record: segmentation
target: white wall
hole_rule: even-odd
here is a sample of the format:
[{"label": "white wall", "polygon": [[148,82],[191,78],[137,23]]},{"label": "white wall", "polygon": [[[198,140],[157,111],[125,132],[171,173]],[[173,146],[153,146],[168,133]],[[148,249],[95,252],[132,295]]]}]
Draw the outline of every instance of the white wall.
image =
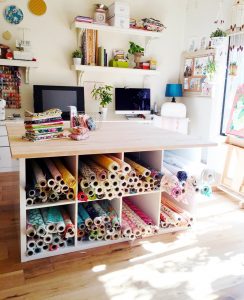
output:
[{"label": "white wall", "polygon": [[[92,16],[93,10],[93,4],[98,2],[94,0],[46,0],[48,8],[46,15],[39,17],[33,15],[27,10],[27,0],[20,0],[16,1],[7,1],[0,3],[0,15],[7,4],[16,4],[23,10],[25,17],[22,23],[18,26],[10,25],[0,17],[0,42],[8,45],[13,46],[17,37],[21,34],[18,28],[28,28],[27,37],[31,39],[35,55],[39,63],[39,68],[33,71],[31,75],[31,85],[22,84],[21,88],[22,100],[22,108],[19,112],[23,113],[24,109],[33,110],[32,89],[32,84],[62,85],[76,85],[76,74],[70,70],[71,60],[71,53],[76,47],[76,36],[75,32],[70,30],[70,25],[73,19],[77,15],[83,15]],[[148,52],[157,59],[161,73],[160,78],[153,78],[153,98],[160,104],[162,103],[165,86],[167,82],[177,82],[179,73],[180,59],[183,50],[186,0],[153,0],[149,1],[145,0],[128,0],[131,8],[131,17],[141,18],[146,16],[160,19],[167,27],[161,39],[152,41]],[[113,76],[90,73],[86,73],[84,81],[103,81],[117,86],[126,85],[138,87],[143,86],[143,77],[130,78],[121,76]],[[109,50],[120,47],[128,50],[128,40],[133,40],[142,43],[141,39],[126,36],[108,35],[105,33],[101,33],[100,38],[100,43]],[[13,35],[12,41],[8,42],[2,39],[2,34],[5,30],[9,30]],[[86,107],[94,111],[98,110],[98,104],[91,100],[87,100]],[[110,4],[114,1],[105,0],[104,4]],[[15,110],[7,110],[8,115]]]}]

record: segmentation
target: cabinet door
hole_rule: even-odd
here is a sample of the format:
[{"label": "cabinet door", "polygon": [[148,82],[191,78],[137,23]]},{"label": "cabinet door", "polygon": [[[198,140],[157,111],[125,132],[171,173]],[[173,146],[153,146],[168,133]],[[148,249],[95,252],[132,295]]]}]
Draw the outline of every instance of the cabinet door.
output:
[{"label": "cabinet door", "polygon": [[7,136],[7,133],[6,126],[0,126],[0,136]]}]

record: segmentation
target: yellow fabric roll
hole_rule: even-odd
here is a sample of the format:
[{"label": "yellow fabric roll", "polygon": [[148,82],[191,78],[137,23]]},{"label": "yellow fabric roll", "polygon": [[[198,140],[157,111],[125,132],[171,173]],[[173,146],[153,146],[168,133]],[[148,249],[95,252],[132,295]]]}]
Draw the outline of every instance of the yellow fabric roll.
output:
[{"label": "yellow fabric roll", "polygon": [[64,165],[59,158],[54,158],[53,160],[55,164],[62,176],[64,181],[68,186],[74,190],[76,189],[76,182],[75,178],[68,170]]},{"label": "yellow fabric roll", "polygon": [[129,164],[130,166],[136,170],[136,172],[145,177],[150,176],[151,172],[150,170],[144,167],[137,163],[126,157],[125,158],[125,162]]},{"label": "yellow fabric roll", "polygon": [[119,164],[120,168],[122,172],[127,174],[128,173],[131,171],[131,167],[128,163],[124,162],[118,158],[109,154],[108,157],[110,158]]},{"label": "yellow fabric roll", "polygon": [[105,155],[94,155],[90,157],[92,158],[91,159],[97,163],[101,166],[110,171],[111,172],[115,172],[120,171],[120,167],[118,163],[109,157]]}]

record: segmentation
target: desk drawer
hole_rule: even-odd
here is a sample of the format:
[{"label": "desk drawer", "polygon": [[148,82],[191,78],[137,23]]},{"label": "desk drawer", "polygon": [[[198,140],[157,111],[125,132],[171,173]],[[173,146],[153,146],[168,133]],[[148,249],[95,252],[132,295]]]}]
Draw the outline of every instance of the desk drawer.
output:
[{"label": "desk drawer", "polygon": [[6,126],[0,126],[0,137],[3,136],[7,136],[7,133]]},{"label": "desk drawer", "polygon": [[0,147],[9,147],[9,143],[8,138],[7,136],[0,136]]}]

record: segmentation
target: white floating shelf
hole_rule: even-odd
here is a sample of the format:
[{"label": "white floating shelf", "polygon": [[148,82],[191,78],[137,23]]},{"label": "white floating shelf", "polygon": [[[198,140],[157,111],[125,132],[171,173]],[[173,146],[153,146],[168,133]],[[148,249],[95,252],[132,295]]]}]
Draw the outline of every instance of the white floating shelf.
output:
[{"label": "white floating shelf", "polygon": [[141,36],[152,38],[159,38],[161,37],[163,33],[161,32],[156,32],[140,29],[133,29],[131,28],[125,29],[112,26],[102,25],[95,24],[91,23],[79,22],[73,22],[71,28],[80,30],[89,29],[95,30],[108,32],[113,33],[117,33],[130,35]]},{"label": "white floating shelf", "polygon": [[18,60],[0,59],[0,65],[3,66],[7,66],[20,67],[25,68],[25,83],[28,84],[29,82],[29,77],[30,69],[32,68],[36,68],[38,67],[38,63],[35,61],[30,61]]},{"label": "white floating shelf", "polygon": [[78,79],[77,77],[78,85],[82,84],[81,83],[81,80],[84,73],[84,72],[88,71],[91,72],[104,72],[117,73],[121,75],[125,74],[132,75],[140,75],[144,76],[149,75],[158,75],[161,73],[157,70],[148,70],[140,69],[126,68],[106,67],[98,66],[78,65],[72,65],[71,68],[72,70],[77,72],[78,74]]}]

